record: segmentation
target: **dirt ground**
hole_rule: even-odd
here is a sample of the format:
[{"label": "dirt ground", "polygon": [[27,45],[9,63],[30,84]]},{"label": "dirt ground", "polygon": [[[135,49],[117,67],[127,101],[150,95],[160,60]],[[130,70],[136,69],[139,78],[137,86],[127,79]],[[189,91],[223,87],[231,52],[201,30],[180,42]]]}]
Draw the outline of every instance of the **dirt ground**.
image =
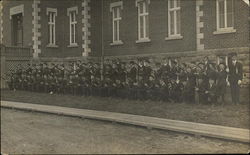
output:
[{"label": "dirt ground", "polygon": [[117,154],[128,153],[156,154],[175,153],[247,153],[250,147],[246,144],[219,140],[210,138],[199,137],[157,130],[150,130],[140,127],[117,124],[106,122],[69,117],[60,116],[42,113],[35,113],[1,108],[1,153],[22,154],[50,154],[58,153],[71,154],[86,153],[90,154],[113,153],[119,153]]},{"label": "dirt ground", "polygon": [[242,128],[248,129],[250,128],[249,107],[249,93],[246,92],[250,91],[246,87],[241,94],[242,104],[236,105],[230,103],[231,97],[227,94],[226,98],[228,103],[224,105],[211,105],[197,104],[175,103],[171,103],[151,101],[139,101],[125,100],[113,98],[91,97],[77,96],[54,94],[52,95],[48,94],[31,92],[2,90],[1,93],[1,100],[24,102],[28,103],[37,104],[53,105],[60,106],[87,109],[105,111],[124,113],[131,114],[148,116],[171,119],[202,123],[212,124],[219,125]]}]

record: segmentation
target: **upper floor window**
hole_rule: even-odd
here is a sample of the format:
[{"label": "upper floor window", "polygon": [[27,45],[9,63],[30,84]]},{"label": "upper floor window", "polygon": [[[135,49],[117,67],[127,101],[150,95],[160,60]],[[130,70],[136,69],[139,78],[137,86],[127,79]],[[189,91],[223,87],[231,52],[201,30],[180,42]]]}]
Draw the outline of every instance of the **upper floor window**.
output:
[{"label": "upper floor window", "polygon": [[234,25],[233,16],[233,0],[217,0],[216,3],[216,7],[217,11],[216,9],[217,25],[217,30],[220,30],[233,29]]},{"label": "upper floor window", "polygon": [[110,8],[110,10],[112,14],[112,27],[113,39],[113,43],[111,44],[122,44],[122,42],[120,38],[120,22],[122,18],[121,15],[122,3],[121,1],[119,2],[111,3]]},{"label": "upper floor window", "polygon": [[149,38],[149,5],[150,1],[148,0],[137,0],[136,3],[136,4],[138,8],[138,41],[136,42],[145,41],[150,41]]},{"label": "upper floor window", "polygon": [[11,35],[12,45],[15,46],[23,46],[23,34],[24,36],[23,29],[23,23],[24,9],[24,5],[22,5],[24,4],[13,7],[10,8],[10,14],[9,12],[11,23]]},{"label": "upper floor window", "polygon": [[69,33],[70,31],[69,36],[70,43],[71,47],[73,45],[74,47],[74,45],[76,46],[77,45],[76,38],[76,29],[77,21],[76,16],[78,12],[78,11],[77,7],[71,7],[73,8],[68,8],[67,13],[69,17]]},{"label": "upper floor window", "polygon": [[48,44],[51,45],[56,45],[56,40],[55,25],[56,21],[55,23],[55,18],[57,14],[57,10],[52,8],[47,8],[48,22]]},{"label": "upper floor window", "polygon": [[180,13],[180,8],[181,10],[180,4],[180,0],[168,0],[168,35],[169,37],[174,36],[179,36],[181,35],[180,20],[181,20]]}]

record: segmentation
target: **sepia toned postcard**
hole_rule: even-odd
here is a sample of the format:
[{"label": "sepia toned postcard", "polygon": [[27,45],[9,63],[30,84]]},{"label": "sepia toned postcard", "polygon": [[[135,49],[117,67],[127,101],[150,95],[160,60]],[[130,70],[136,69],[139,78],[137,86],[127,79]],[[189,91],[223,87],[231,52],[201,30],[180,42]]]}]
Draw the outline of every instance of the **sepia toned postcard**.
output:
[{"label": "sepia toned postcard", "polygon": [[250,71],[249,67],[250,23],[250,13],[249,0],[0,0],[0,43],[1,65],[1,154],[232,154],[236,153],[249,154],[250,148],[250,112],[249,97]]}]

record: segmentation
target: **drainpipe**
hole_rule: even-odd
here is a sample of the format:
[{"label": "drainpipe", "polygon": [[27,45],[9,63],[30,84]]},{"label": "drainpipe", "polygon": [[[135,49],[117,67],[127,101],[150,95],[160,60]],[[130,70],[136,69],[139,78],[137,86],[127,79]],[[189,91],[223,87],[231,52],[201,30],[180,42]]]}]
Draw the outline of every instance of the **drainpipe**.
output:
[{"label": "drainpipe", "polygon": [[104,78],[104,47],[103,43],[104,45],[103,36],[103,26],[104,16],[103,18],[104,14],[103,16],[104,11],[103,13],[104,8],[103,10],[104,5],[103,1],[105,0],[100,0],[102,1],[101,6],[101,19],[102,17],[101,22],[102,22],[101,25],[101,80],[105,79]]}]

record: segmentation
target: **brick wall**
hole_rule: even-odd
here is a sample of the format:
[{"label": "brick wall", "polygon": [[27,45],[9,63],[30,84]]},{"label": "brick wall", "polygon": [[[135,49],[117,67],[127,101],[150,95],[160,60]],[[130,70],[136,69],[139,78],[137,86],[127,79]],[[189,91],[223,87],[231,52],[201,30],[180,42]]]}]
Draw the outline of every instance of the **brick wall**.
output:
[{"label": "brick wall", "polygon": [[183,37],[183,39],[175,40],[165,40],[165,37],[167,37],[168,30],[167,23],[168,25],[167,4],[167,0],[151,0],[149,6],[149,37],[151,40],[151,42],[145,43],[136,43],[137,37],[137,8],[135,5],[135,0],[129,0],[123,1],[122,19],[120,25],[120,37],[124,44],[117,46],[111,46],[110,44],[112,41],[112,22],[111,13],[109,8],[111,2],[114,2],[114,0],[105,0],[104,11],[105,9],[104,16],[104,47],[105,55],[130,55],[135,54],[158,53],[178,52],[185,51],[191,51],[196,49],[196,20],[195,1],[181,1],[181,34]]},{"label": "brick wall", "polygon": [[234,27],[237,31],[235,33],[221,34],[213,34],[214,31],[216,31],[216,1],[214,0],[204,0],[204,31],[203,29],[204,35],[204,39],[205,49],[217,49],[222,48],[243,47],[249,47],[249,24],[248,20],[249,12],[249,6],[241,0],[234,0]]},{"label": "brick wall", "polygon": [[90,48],[91,46],[91,53],[90,51],[89,56],[101,56],[102,38],[101,39],[102,29],[102,10],[101,5],[102,5],[100,0],[91,0],[90,3],[90,9],[91,7],[90,14],[91,15],[90,22],[91,25],[90,30],[91,34],[90,38],[91,42]]},{"label": "brick wall", "polygon": [[33,1],[29,0],[24,1],[12,0],[5,0],[2,2],[3,6],[3,44],[7,46],[11,46],[12,44],[12,30],[11,26],[12,26],[10,18],[10,8],[18,6],[23,4],[24,5],[24,9],[23,26],[23,46],[31,46],[32,44],[32,18],[33,20],[32,13],[32,7]]},{"label": "brick wall", "polygon": [[[57,0],[42,0],[40,5],[41,11],[41,36],[42,34],[41,40],[42,44],[41,47],[42,51],[40,55],[40,56],[45,57],[64,57],[77,56],[81,56],[82,52],[82,38],[81,33],[82,35],[81,10],[81,1]],[[48,43],[48,17],[46,13],[46,8],[57,8],[56,25],[56,42],[57,48],[50,47],[46,47]],[[67,15],[67,8],[74,7],[74,6],[78,6],[78,13],[76,17],[77,19],[76,40],[78,44],[78,47],[67,47],[69,44],[69,18]]]}]

